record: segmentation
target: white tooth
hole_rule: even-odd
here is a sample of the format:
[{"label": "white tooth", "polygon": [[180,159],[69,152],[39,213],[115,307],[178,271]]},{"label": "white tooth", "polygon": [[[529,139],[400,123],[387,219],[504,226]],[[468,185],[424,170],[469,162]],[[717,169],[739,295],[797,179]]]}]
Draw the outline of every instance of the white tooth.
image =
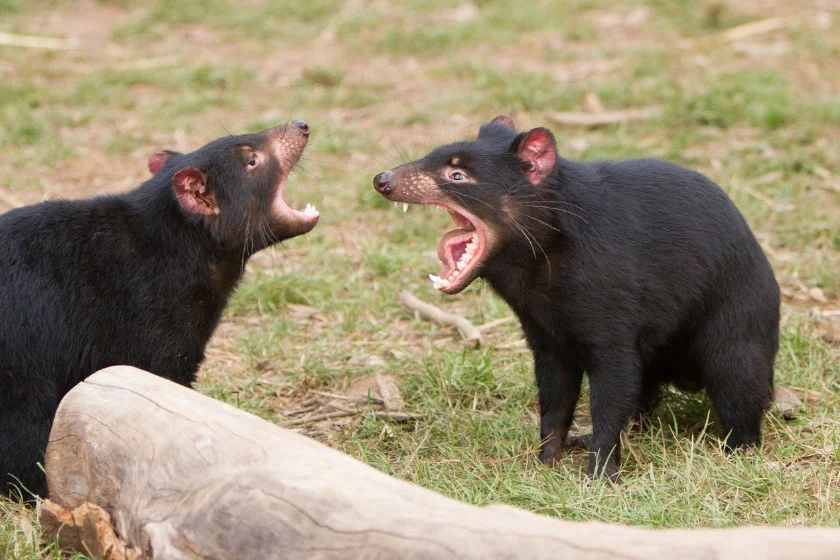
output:
[{"label": "white tooth", "polygon": [[431,274],[429,274],[429,278],[432,282],[435,289],[438,289],[440,285],[441,281],[441,280],[438,276]]},{"label": "white tooth", "polygon": [[445,289],[450,287],[450,285],[451,285],[449,280],[441,280],[439,286],[439,288],[441,288]]},{"label": "white tooth", "polygon": [[459,261],[456,266],[459,271],[460,271],[467,267],[466,266],[467,263],[464,262],[463,259]]},{"label": "white tooth", "polygon": [[409,205],[407,203],[403,203],[402,209],[403,207],[403,212],[406,213]]},{"label": "white tooth", "polygon": [[475,247],[471,246],[467,246],[465,249],[465,255],[469,255],[471,258],[475,251]]}]

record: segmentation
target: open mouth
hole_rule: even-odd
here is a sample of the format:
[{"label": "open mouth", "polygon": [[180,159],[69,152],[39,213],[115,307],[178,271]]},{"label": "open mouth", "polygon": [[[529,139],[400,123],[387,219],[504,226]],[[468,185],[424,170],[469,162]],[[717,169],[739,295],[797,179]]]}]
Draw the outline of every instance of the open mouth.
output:
[{"label": "open mouth", "polygon": [[301,229],[308,231],[312,229],[318,221],[320,214],[314,205],[307,203],[303,210],[297,210],[290,207],[285,200],[285,190],[292,168],[297,164],[303,151],[302,149],[297,155],[293,161],[291,161],[284,171],[277,189],[274,203],[276,215],[283,220],[289,222],[299,225]]},{"label": "open mouth", "polygon": [[307,203],[303,210],[297,210],[289,207],[284,198],[285,192],[285,188],[288,178],[289,172],[286,172],[279,185],[276,198],[276,207],[280,215],[287,218],[291,218],[295,221],[303,223],[316,223],[320,215],[314,205]]},{"label": "open mouth", "polygon": [[487,229],[483,222],[469,212],[450,204],[434,204],[446,210],[457,227],[443,235],[439,241],[437,251],[441,264],[440,276],[430,274],[429,277],[435,288],[442,292],[453,294],[463,290],[478,274],[488,247],[488,240]]}]

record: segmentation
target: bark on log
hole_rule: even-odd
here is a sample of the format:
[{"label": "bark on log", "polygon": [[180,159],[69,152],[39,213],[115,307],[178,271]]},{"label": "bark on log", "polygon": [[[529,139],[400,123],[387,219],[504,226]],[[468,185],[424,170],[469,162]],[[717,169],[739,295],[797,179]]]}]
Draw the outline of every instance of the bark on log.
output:
[{"label": "bark on log", "polygon": [[840,558],[840,531],[832,529],[774,528],[745,528],[722,530],[656,530],[558,520],[499,505],[480,508],[464,504],[395,478],[309,439],[200,394],[134,368],[119,366],[100,371],[72,390],[59,406],[47,453],[46,467],[51,499],[72,509],[87,501],[100,506],[111,515],[119,536],[151,558],[181,559],[356,558],[460,558],[645,559],[773,559]]}]

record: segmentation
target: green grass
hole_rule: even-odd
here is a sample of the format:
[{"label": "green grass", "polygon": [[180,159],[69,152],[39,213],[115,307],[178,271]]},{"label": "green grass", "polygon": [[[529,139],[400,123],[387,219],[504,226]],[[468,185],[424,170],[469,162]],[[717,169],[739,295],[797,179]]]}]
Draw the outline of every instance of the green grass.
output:
[{"label": "green grass", "polygon": [[[225,133],[262,129],[296,117],[309,121],[313,139],[287,190],[293,206],[314,202],[323,215],[316,230],[262,256],[232,299],[197,390],[279,423],[314,387],[337,392],[359,375],[387,372],[397,380],[407,409],[421,418],[407,423],[384,422],[369,411],[347,425],[327,425],[318,438],[388,473],[473,504],[508,503],[547,515],[661,527],[696,527],[764,524],[840,526],[835,504],[840,502],[840,365],[838,347],[823,341],[811,307],[840,308],[840,196],[833,189],[840,167],[840,39],[832,29],[796,27],[749,39],[790,45],[780,56],[748,57],[729,45],[685,53],[675,46],[679,38],[699,38],[774,13],[753,13],[733,2],[718,10],[710,3],[657,0],[530,2],[511,10],[508,1],[482,0],[466,11],[461,0],[421,0],[351,4],[328,0],[236,3],[229,0],[154,2],[112,0],[99,3],[108,13],[103,34],[78,51],[47,52],[0,47],[0,211],[10,206],[5,197],[21,202],[122,191],[147,178],[146,156],[161,148],[191,149]],[[768,250],[786,297],[776,383],[820,392],[792,421],[769,412],[760,452],[730,456],[721,452],[719,425],[706,400],[695,395],[669,394],[647,428],[625,434],[622,485],[587,480],[585,455],[571,454],[552,470],[537,464],[538,417],[531,359],[513,322],[488,330],[482,350],[465,350],[455,334],[403,312],[397,299],[403,289],[481,324],[512,313],[480,280],[457,297],[433,293],[425,275],[436,270],[435,240],[451,223],[445,215],[425,208],[395,209],[371,188],[372,175],[419,156],[438,144],[474,136],[480,123],[500,113],[510,113],[521,129],[546,125],[555,132],[561,153],[572,160],[659,156],[705,172],[728,192]],[[74,33],[73,14],[94,4],[0,1],[1,31],[51,35]],[[54,544],[41,541],[32,512],[15,503],[0,502],[0,558],[60,558]],[[589,130],[554,126],[551,112],[582,111],[591,92],[609,109],[662,106],[661,118]],[[577,416],[581,431],[589,426],[586,385]],[[623,27],[626,16],[639,8],[649,10],[635,27]],[[826,306],[803,295],[816,286],[831,300]],[[48,9],[62,22],[62,28],[43,27]],[[301,315],[295,305],[316,308],[316,316]]]}]

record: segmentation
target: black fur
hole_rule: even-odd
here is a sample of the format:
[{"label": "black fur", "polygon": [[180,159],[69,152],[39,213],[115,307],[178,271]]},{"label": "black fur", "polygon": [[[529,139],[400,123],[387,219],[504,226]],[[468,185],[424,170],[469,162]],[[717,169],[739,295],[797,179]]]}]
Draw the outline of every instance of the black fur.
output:
[{"label": "black fur", "polygon": [[[761,421],[772,397],[774,358],[778,348],[780,292],[770,264],[741,214],[721,188],[701,174],[655,159],[577,163],[557,157],[553,137],[545,128],[517,134],[510,121],[496,120],[482,127],[477,140],[439,147],[426,157],[389,172],[388,199],[462,207],[485,223],[494,238],[477,271],[517,313],[534,358],[541,413],[542,460],[552,464],[565,449],[580,444],[567,438],[584,372],[589,376],[593,431],[590,444],[590,474],[603,472],[615,480],[620,459],[620,433],[628,421],[652,407],[664,383],[688,390],[706,389],[715,407],[729,446],[757,445],[761,440]],[[436,194],[412,195],[399,179],[420,172],[436,178]],[[542,163],[550,162],[543,176],[525,151],[535,138],[551,141]],[[450,169],[453,158],[472,182],[464,184],[454,182],[441,170]]]},{"label": "black fur", "polygon": [[[169,153],[160,171],[134,191],[118,196],[105,196],[87,200],[46,202],[0,214],[0,427],[0,492],[10,492],[17,479],[28,491],[46,496],[45,478],[37,463],[42,462],[54,414],[61,397],[89,374],[112,364],[130,364],[188,386],[192,383],[210,337],[251,253],[275,242],[310,230],[316,222],[270,212],[280,179],[287,174],[305,146],[306,138],[293,124],[254,134],[221,138],[190,154]],[[193,167],[207,179],[202,200],[215,206],[219,213],[196,214],[183,209],[173,187],[177,171]],[[262,154],[259,167],[248,168],[252,151]]]}]

